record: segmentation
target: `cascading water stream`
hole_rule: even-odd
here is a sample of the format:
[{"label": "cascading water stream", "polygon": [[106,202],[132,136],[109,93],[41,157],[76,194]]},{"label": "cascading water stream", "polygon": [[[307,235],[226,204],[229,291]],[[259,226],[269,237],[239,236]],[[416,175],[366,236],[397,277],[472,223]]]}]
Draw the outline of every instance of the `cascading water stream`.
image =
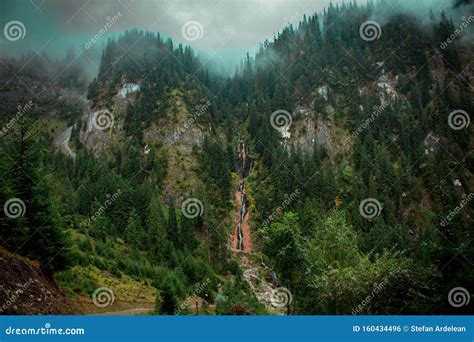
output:
[{"label": "cascading water stream", "polygon": [[235,248],[242,251],[249,249],[249,236],[249,232],[245,230],[244,226],[248,227],[246,215],[248,215],[248,208],[247,201],[245,193],[245,189],[244,180],[248,174],[250,170],[251,165],[251,161],[248,157],[248,147],[241,140],[239,135],[237,150],[238,162],[238,172],[240,180],[239,185],[238,201],[240,208],[236,230],[236,239]]}]

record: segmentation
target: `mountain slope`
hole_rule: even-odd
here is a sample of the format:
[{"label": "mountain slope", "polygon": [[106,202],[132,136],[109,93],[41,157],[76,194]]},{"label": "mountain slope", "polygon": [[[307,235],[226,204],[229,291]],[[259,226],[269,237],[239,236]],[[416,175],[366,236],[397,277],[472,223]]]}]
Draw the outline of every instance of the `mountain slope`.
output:
[{"label": "mountain slope", "polygon": [[[63,291],[79,302],[107,283],[120,298],[133,298],[136,293],[120,287],[120,281],[146,290],[147,303],[155,296],[157,314],[171,314],[197,297],[205,314],[268,314],[269,302],[257,287],[260,276],[254,261],[232,258],[228,247],[234,240],[236,225],[233,198],[241,163],[235,148],[241,140],[246,141],[252,171],[245,180],[246,207],[251,213],[249,223],[253,251],[278,277],[279,286],[290,292],[289,312],[296,314],[380,314],[465,313],[471,309],[451,307],[446,299],[450,289],[472,284],[472,209],[468,204],[473,184],[472,127],[466,123],[472,110],[472,47],[459,40],[440,48],[456,27],[444,13],[433,13],[422,26],[413,15],[387,13],[383,1],[379,4],[330,6],[323,14],[305,17],[298,27],[288,26],[272,42],[266,41],[254,59],[248,56],[232,79],[211,75],[189,47],[178,46],[154,33],[131,30],[106,45],[97,77],[91,83],[84,98],[79,89],[48,81],[50,71],[41,68],[18,73],[14,66],[2,76],[15,79],[2,92],[5,124],[14,118],[16,105],[28,103],[30,95],[23,81],[44,89],[32,100],[34,105],[2,139],[1,171],[8,175],[1,183],[3,204],[11,198],[21,198],[27,211],[19,218],[2,217],[0,222],[2,245],[40,262],[51,273],[55,273]],[[364,36],[363,24],[384,17],[383,23],[375,25],[376,38]],[[49,243],[28,245],[27,237],[32,233],[40,240],[44,220]],[[87,272],[84,285],[73,284]],[[375,292],[369,303],[358,305]],[[265,278],[262,288],[272,288]]]}]

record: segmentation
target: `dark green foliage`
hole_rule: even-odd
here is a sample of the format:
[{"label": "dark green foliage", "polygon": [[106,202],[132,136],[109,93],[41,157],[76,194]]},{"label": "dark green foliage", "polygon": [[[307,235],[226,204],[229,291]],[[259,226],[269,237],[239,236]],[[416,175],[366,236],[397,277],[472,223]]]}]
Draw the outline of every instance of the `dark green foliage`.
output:
[{"label": "dark green foliage", "polygon": [[[6,209],[0,220],[0,236],[8,248],[41,262],[44,270],[51,271],[60,270],[68,265],[68,244],[66,235],[60,218],[57,203],[53,196],[53,181],[50,174],[46,172],[42,163],[42,157],[46,151],[40,145],[47,143],[46,137],[35,132],[33,127],[34,121],[24,118],[18,121],[14,130],[8,137],[2,138],[2,146],[0,158],[4,173],[1,179],[2,197],[2,203],[12,200],[22,202],[17,211]],[[6,217],[7,211],[17,215],[17,217]]]},{"label": "dark green foliage", "polygon": [[[431,28],[421,27],[416,17],[406,14],[385,13],[388,5],[382,3],[363,6],[354,4],[332,5],[325,11],[323,29],[321,33],[318,16],[305,17],[297,29],[290,26],[282,30],[272,43],[266,42],[249,66],[244,63],[223,93],[234,105],[237,116],[243,117],[252,143],[253,158],[258,161],[258,167],[251,178],[255,208],[254,219],[267,225],[277,218],[285,218],[262,230],[265,252],[293,292],[299,292],[296,299],[303,313],[347,313],[355,303],[350,303],[351,293],[338,294],[345,303],[329,302],[318,308],[311,298],[319,298],[325,290],[320,287],[301,289],[295,278],[307,279],[306,242],[318,247],[324,237],[318,235],[321,226],[336,207],[346,213],[345,219],[358,236],[357,253],[376,265],[378,256],[391,255],[400,262],[401,252],[408,269],[401,279],[399,288],[388,290],[402,295],[413,281],[412,303],[406,307],[395,299],[384,299],[386,305],[382,311],[380,302],[365,313],[391,313],[403,308],[407,312],[439,312],[439,307],[447,308],[445,298],[449,289],[465,283],[471,272],[463,259],[473,259],[474,250],[466,237],[472,235],[472,209],[467,205],[446,227],[439,224],[471,191],[469,177],[472,170],[472,158],[467,154],[471,145],[471,128],[455,131],[448,126],[448,114],[459,107],[469,113],[473,110],[470,91],[457,75],[469,61],[457,52],[467,48],[458,40],[440,49],[440,45],[455,31],[456,26],[444,13],[432,18]],[[293,122],[301,119],[295,109],[300,106],[313,109],[313,120],[323,120],[354,133],[352,155],[341,160],[316,144],[311,151],[304,152],[289,146],[283,149],[280,134],[269,125],[272,111],[282,109],[293,113]],[[387,20],[382,27],[382,38],[367,43],[359,36],[359,27],[365,21],[378,15],[386,15]],[[365,198],[377,198],[383,210],[372,220],[362,217],[358,206]],[[386,75],[397,76],[397,98],[380,90],[377,85]],[[438,74],[443,67],[429,62],[437,59],[437,54],[441,55],[445,70],[445,87],[440,86]],[[340,278],[329,276],[319,279],[329,286],[338,286]],[[432,151],[426,146],[429,134],[440,140]],[[426,269],[434,270],[433,277],[423,285],[420,281]],[[379,108],[383,109],[361,132],[356,131]],[[284,206],[285,199],[297,189],[301,194]],[[318,87],[327,87],[327,99],[319,93]],[[452,186],[456,178],[461,182],[461,187]],[[466,258],[455,256],[460,249]],[[444,281],[439,287],[440,276]],[[276,234],[270,238],[270,231]]]},{"label": "dark green foliage", "polygon": [[[260,314],[265,312],[244,281],[241,268],[229,258],[228,241],[232,193],[231,172],[237,172],[234,150],[238,132],[249,147],[254,169],[247,180],[256,250],[260,248],[283,284],[291,290],[294,300],[291,311],[298,314],[351,314],[383,314],[462,313],[446,307],[445,297],[450,288],[473,284],[472,206],[467,205],[445,225],[439,224],[471,191],[474,157],[465,154],[472,146],[472,128],[456,131],[447,126],[447,117],[452,110],[460,108],[472,114],[472,94],[457,74],[467,66],[459,40],[439,50],[439,45],[455,31],[455,24],[443,13],[432,16],[431,27],[421,27],[415,16],[387,13],[387,3],[329,5],[322,15],[305,16],[297,27],[287,26],[271,42],[265,41],[254,59],[247,55],[233,78],[225,79],[212,75],[187,46],[177,45],[155,33],[130,30],[116,40],[110,40],[103,53],[98,76],[89,86],[88,96],[96,107],[110,107],[124,80],[140,84],[140,91],[133,95],[125,111],[125,144],[110,147],[112,153],[97,158],[79,142],[79,125],[74,128],[72,135],[78,158],[73,162],[40,146],[51,146],[51,138],[26,134],[31,121],[21,120],[10,137],[2,137],[0,165],[1,204],[16,196],[26,203],[26,215],[13,219],[3,216],[0,220],[1,245],[41,262],[51,272],[71,265],[93,266],[118,276],[123,274],[152,283],[160,292],[155,311],[160,314],[172,314],[197,283],[210,278],[209,295],[216,298],[216,314]],[[209,100],[213,105],[194,123],[202,128],[204,142],[189,152],[195,160],[196,189],[186,189],[203,202],[204,214],[191,220],[180,213],[169,193],[162,189],[168,178],[168,149],[157,143],[144,155],[144,132],[153,122],[177,123],[176,93],[185,94],[182,101],[191,115],[193,106]],[[312,146],[285,145],[279,132],[270,125],[270,114],[279,109],[292,113],[294,122],[326,123],[329,128],[348,133],[351,149],[342,155],[316,137]],[[388,18],[382,26],[383,38],[368,42],[360,38],[359,26],[379,14]],[[360,215],[359,205],[366,198],[376,198],[381,204],[380,214],[368,219]],[[77,279],[66,271],[61,282],[78,283],[72,290],[89,294],[97,284],[88,279]],[[62,103],[57,110],[59,119],[70,125],[76,122],[79,106]],[[377,84],[388,77],[397,78],[395,98]],[[76,86],[80,81],[73,69],[70,76],[60,78],[60,84]],[[363,130],[357,131],[376,109],[383,107],[378,116]],[[366,306],[357,307],[375,288],[379,290]],[[425,142],[429,134],[439,141],[431,151]],[[70,251],[66,231],[75,233]],[[15,106],[8,103],[1,106],[11,113]],[[298,108],[312,109],[303,117]],[[462,186],[452,186],[456,179]]]}]

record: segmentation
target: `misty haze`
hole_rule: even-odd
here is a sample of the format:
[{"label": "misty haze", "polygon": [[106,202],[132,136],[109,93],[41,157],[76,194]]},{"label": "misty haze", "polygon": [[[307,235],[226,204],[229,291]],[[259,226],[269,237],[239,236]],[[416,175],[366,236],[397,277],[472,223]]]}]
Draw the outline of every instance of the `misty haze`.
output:
[{"label": "misty haze", "polygon": [[369,1],[283,0],[108,0],[5,0],[0,3],[0,142],[0,315],[12,315],[471,315],[474,274],[473,218],[474,180],[473,130],[470,120],[474,106],[474,5],[472,0]]}]

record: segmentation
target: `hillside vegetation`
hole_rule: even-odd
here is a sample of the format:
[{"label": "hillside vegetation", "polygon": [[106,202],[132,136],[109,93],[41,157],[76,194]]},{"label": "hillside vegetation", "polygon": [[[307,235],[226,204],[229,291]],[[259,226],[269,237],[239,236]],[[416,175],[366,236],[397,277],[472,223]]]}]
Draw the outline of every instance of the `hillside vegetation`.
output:
[{"label": "hillside vegetation", "polygon": [[[122,310],[154,302],[156,314],[190,314],[180,305],[198,299],[201,314],[268,314],[245,279],[238,258],[229,251],[235,222],[234,194],[239,167],[237,140],[246,141],[252,165],[245,183],[252,230],[253,256],[277,275],[276,284],[290,291],[289,314],[457,314],[469,312],[469,307],[456,309],[447,303],[447,294],[452,288],[473,285],[473,206],[465,205],[454,215],[449,214],[472,196],[473,183],[472,126],[453,129],[449,117],[454,110],[473,113],[473,48],[457,40],[441,50],[440,45],[457,29],[447,14],[434,12],[422,25],[416,17],[390,12],[383,3],[363,5],[331,6],[321,14],[305,17],[297,27],[287,26],[271,41],[265,41],[254,58],[247,55],[231,79],[212,74],[188,46],[177,45],[156,33],[130,30],[106,44],[97,77],[88,85],[87,98],[79,96],[83,80],[71,73],[67,83],[56,83],[35,98],[21,85],[25,80],[46,88],[45,74],[51,73],[38,63],[34,70],[24,70],[2,90],[2,127],[16,115],[18,105],[24,106],[31,99],[33,105],[0,139],[1,204],[15,197],[24,203],[23,216],[0,216],[1,248],[38,262],[42,274],[58,283],[66,298],[87,313],[93,311],[92,298],[97,288],[110,288]],[[361,39],[360,26],[377,15],[389,18],[380,27],[380,39]],[[5,61],[12,69],[1,76],[8,79],[21,62]],[[277,110],[284,114],[288,126],[274,120]],[[21,305],[10,313],[30,313]]]}]

